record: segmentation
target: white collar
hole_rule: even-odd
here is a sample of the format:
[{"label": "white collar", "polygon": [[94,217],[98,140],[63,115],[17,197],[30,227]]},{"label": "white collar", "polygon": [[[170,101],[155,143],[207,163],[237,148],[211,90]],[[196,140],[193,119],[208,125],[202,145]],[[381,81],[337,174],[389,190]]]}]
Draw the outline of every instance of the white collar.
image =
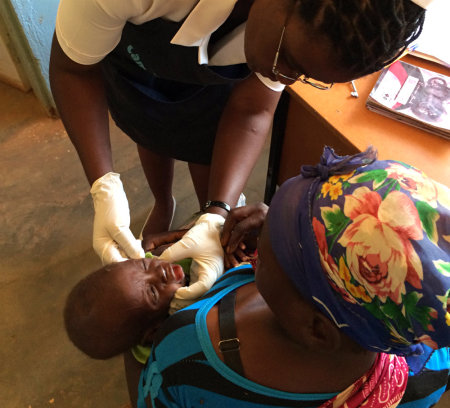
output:
[{"label": "white collar", "polygon": [[231,13],[237,0],[199,0],[197,4],[187,17],[181,27],[172,39],[170,43],[186,46],[201,46],[204,42],[209,40],[209,35],[224,23]]}]

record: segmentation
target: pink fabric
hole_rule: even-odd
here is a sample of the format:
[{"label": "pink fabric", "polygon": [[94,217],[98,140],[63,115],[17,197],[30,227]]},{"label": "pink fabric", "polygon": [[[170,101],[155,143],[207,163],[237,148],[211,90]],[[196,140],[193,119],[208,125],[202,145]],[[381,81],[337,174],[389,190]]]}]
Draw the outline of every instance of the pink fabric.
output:
[{"label": "pink fabric", "polygon": [[359,407],[370,408],[392,408],[397,406],[403,397],[406,388],[409,368],[404,357],[380,353],[371,369],[345,390],[330,400],[320,406],[319,408],[355,408]]}]

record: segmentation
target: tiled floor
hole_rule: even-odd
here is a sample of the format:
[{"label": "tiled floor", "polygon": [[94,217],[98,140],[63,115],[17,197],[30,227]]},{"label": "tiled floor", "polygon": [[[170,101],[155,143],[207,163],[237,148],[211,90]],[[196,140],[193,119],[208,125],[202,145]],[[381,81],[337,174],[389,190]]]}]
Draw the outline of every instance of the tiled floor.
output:
[{"label": "tiled floor", "polygon": [[[67,292],[81,277],[101,265],[91,247],[91,234],[93,211],[87,183],[75,152],[59,120],[48,119],[41,111],[33,95],[23,93],[0,83],[0,345],[0,408],[120,408],[128,403],[120,357],[106,362],[89,359],[76,350],[67,339],[63,328],[61,312]],[[139,165],[134,145],[119,131],[113,127],[112,135],[116,170],[121,174],[130,203],[133,232],[138,232],[152,204],[152,198]],[[177,162],[174,192],[178,204],[174,224],[179,225],[196,210],[196,201],[185,164]],[[267,146],[254,171],[245,191],[249,203],[262,200],[268,151]],[[439,408],[450,408],[450,399],[448,394],[446,399],[439,404]]]}]

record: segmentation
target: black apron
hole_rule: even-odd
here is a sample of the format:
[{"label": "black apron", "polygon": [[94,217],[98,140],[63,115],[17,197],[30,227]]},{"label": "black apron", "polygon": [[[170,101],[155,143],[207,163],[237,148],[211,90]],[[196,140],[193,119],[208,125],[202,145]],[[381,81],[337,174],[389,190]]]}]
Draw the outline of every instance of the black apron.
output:
[{"label": "black apron", "polygon": [[[172,22],[159,18],[140,25],[127,22],[123,30],[121,40],[114,50],[102,61],[108,104],[111,115],[119,128],[138,144],[154,152],[180,160],[203,164],[210,164],[218,123],[234,83],[249,76],[250,72],[246,64],[216,67],[198,64],[198,47],[187,47],[169,43],[184,22]],[[246,20],[252,0],[239,0],[229,18],[210,38],[211,45]]]}]

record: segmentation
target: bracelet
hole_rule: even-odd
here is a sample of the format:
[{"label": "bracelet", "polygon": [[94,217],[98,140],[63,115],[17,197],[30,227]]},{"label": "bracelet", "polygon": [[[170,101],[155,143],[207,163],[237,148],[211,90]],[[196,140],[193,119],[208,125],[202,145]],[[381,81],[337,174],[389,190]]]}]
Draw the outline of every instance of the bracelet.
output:
[{"label": "bracelet", "polygon": [[207,208],[212,207],[219,207],[227,211],[228,212],[230,212],[231,208],[230,205],[224,202],[220,201],[214,201],[208,200],[203,208],[204,212]]}]

